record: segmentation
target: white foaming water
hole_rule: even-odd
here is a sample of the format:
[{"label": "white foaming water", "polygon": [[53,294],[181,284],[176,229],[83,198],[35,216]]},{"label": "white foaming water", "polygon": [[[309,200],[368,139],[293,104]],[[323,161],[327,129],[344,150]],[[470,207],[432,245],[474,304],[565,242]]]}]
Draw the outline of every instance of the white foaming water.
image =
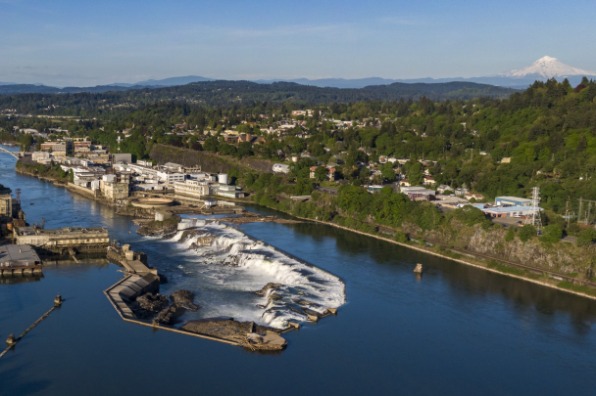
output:
[{"label": "white foaming water", "polygon": [[[336,276],[291,257],[260,241],[255,241],[236,229],[214,221],[207,221],[200,219],[183,219],[179,225],[177,234],[163,242],[174,243],[180,256],[184,257],[183,262],[174,264],[177,271],[184,274],[176,278],[175,289],[184,288],[196,292],[196,302],[202,307],[196,315],[201,318],[216,317],[231,317],[241,321],[251,321],[281,329],[287,327],[289,321],[305,322],[310,311],[322,314],[329,308],[337,308],[345,303],[345,287],[342,281]],[[266,286],[270,285],[261,297],[255,293]]]}]

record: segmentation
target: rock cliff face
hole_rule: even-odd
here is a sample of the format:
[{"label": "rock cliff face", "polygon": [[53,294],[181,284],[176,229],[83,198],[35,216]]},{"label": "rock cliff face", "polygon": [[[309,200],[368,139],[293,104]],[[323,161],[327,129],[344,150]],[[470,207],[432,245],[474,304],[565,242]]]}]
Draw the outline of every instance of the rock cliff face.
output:
[{"label": "rock cliff face", "polygon": [[435,245],[443,246],[482,255],[486,255],[505,260],[565,274],[585,273],[591,262],[591,255],[588,249],[579,247],[569,243],[545,244],[535,237],[523,243],[516,235],[512,240],[506,241],[506,229],[495,226],[486,229],[479,225],[471,227],[452,223],[437,230],[423,232],[419,229],[410,231],[416,232],[415,237],[421,238]]},{"label": "rock cliff face", "polygon": [[585,272],[590,263],[588,252],[569,243],[546,244],[535,238],[524,242],[516,237],[510,241],[505,240],[505,230],[484,230],[478,226],[468,242],[468,248],[471,252],[496,256],[511,261],[568,274]]}]

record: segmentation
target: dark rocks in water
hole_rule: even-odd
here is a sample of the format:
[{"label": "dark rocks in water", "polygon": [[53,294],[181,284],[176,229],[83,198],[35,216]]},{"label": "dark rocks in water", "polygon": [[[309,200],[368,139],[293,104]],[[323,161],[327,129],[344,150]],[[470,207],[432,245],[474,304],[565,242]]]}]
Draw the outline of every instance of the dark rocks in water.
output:
[{"label": "dark rocks in water", "polygon": [[133,304],[131,304],[131,307],[135,313],[138,318],[149,318],[153,316],[168,306],[169,304],[167,297],[159,294],[160,293],[146,293],[146,294],[139,296]]},{"label": "dark rocks in water", "polygon": [[275,283],[272,282],[268,283],[262,288],[258,291],[254,292],[260,296],[264,296],[268,295],[272,291],[278,290],[282,285],[278,283]]},{"label": "dark rocks in water", "polygon": [[194,304],[193,299],[194,301],[194,295],[191,291],[185,290],[178,290],[173,293],[170,297],[173,304],[186,310],[191,311],[196,311],[200,308],[198,305]]},{"label": "dark rocks in water", "polygon": [[139,296],[136,300],[140,308],[150,311],[158,312],[166,306],[168,305],[168,301],[167,297],[158,293],[146,293],[146,294]]},{"label": "dark rocks in water", "polygon": [[185,309],[176,305],[171,305],[162,310],[157,314],[153,320],[155,324],[156,323],[160,324],[169,325],[174,324],[177,320],[185,311]]},{"label": "dark rocks in water", "polygon": [[194,294],[187,290],[180,290],[173,293],[170,297],[156,293],[147,293],[138,297],[131,307],[139,319],[152,319],[155,323],[167,325],[174,324],[185,311],[197,311],[200,307],[193,302]]},{"label": "dark rocks in water", "polygon": [[268,298],[269,302],[274,301],[281,300],[283,297],[277,293],[271,293]]}]

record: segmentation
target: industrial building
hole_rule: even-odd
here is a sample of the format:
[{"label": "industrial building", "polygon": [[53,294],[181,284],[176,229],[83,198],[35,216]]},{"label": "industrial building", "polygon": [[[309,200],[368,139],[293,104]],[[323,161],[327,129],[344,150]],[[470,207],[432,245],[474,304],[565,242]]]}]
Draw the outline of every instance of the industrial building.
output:
[{"label": "industrial building", "polygon": [[471,204],[475,207],[479,209],[484,213],[489,216],[493,218],[502,218],[509,217],[524,218],[531,217],[535,213],[541,211],[542,209],[538,207],[530,206],[515,205],[511,206],[491,206],[481,203],[477,204]]},{"label": "industrial building", "polygon": [[532,199],[523,198],[511,196],[499,196],[495,198],[495,206],[500,206],[504,207],[511,206],[522,206],[520,207],[528,206],[532,206]]},{"label": "industrial building", "polygon": [[70,250],[78,252],[89,253],[105,253],[105,249],[109,243],[108,231],[103,228],[89,228],[69,227],[51,230],[42,229],[34,227],[14,227],[13,230],[14,239],[17,244],[31,245],[45,253],[62,254]]},{"label": "industrial building", "polygon": [[30,245],[13,245],[9,244],[7,245],[0,246],[0,277],[19,275],[28,275],[42,272],[41,271],[41,260],[40,258]]}]

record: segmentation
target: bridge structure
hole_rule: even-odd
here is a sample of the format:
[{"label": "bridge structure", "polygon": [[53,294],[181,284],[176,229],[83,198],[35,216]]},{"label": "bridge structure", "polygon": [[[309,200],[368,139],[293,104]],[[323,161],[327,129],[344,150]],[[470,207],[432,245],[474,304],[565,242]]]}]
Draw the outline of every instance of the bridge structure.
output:
[{"label": "bridge structure", "polygon": [[10,155],[17,159],[19,159],[19,153],[10,151],[5,148],[1,146],[0,147],[0,152],[2,152]]}]

